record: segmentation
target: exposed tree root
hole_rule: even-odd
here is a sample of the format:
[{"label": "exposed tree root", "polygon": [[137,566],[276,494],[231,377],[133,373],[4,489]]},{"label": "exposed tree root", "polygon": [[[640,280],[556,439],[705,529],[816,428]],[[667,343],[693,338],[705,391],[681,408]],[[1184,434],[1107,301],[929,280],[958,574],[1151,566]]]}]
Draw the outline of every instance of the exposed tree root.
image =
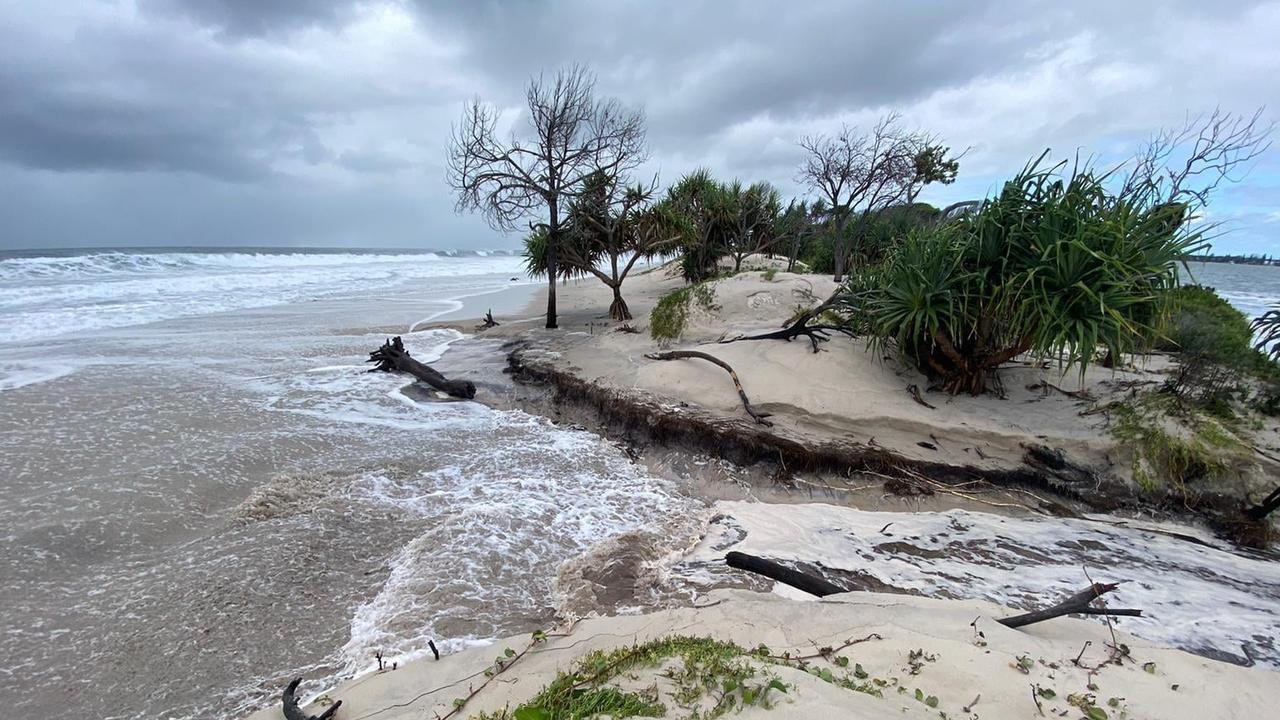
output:
[{"label": "exposed tree root", "polygon": [[282,696],[282,709],[285,720],[330,720],[342,704],[341,700],[335,702],[323,711],[320,715],[314,716],[309,715],[299,708],[296,696],[296,691],[301,681],[300,677],[290,682],[286,687]]},{"label": "exposed tree root", "polygon": [[668,351],[658,353],[646,354],[645,357],[655,360],[700,359],[710,362],[727,371],[731,377],[737,392],[747,413],[759,424],[769,427],[773,424],[766,419],[770,413],[760,411],[754,408],[744,390],[737,374],[729,364],[711,355],[698,351]]},{"label": "exposed tree root", "polygon": [[853,328],[846,325],[834,325],[821,323],[811,324],[828,311],[836,307],[836,294],[822,303],[808,310],[803,311],[784,328],[771,332],[722,340],[720,342],[725,344],[740,341],[772,339],[790,341],[798,337],[807,337],[811,343],[813,353],[820,351],[819,343],[829,342],[832,333],[839,333],[851,337],[856,337]]},{"label": "exposed tree root", "polygon": [[371,371],[401,371],[412,375],[436,389],[458,398],[473,399],[476,391],[474,384],[468,381],[449,380],[432,368],[412,358],[404,347],[400,337],[396,336],[371,353],[367,362],[378,363]]}]

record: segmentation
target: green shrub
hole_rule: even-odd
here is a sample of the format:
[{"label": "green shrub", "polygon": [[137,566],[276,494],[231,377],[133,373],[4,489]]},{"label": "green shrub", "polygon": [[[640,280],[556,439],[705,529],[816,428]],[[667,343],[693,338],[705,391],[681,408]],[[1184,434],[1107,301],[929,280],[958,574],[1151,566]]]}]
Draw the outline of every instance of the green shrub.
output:
[{"label": "green shrub", "polygon": [[1165,387],[1181,398],[1195,402],[1218,415],[1229,415],[1231,402],[1253,396],[1253,407],[1271,416],[1280,412],[1280,365],[1254,346],[1251,326],[1247,317],[1206,286],[1183,286],[1169,293],[1170,310],[1157,342],[1157,348],[1176,354],[1177,368]]},{"label": "green shrub", "polygon": [[768,267],[763,273],[763,278],[765,281],[772,282],[775,278],[778,271],[776,267]]}]

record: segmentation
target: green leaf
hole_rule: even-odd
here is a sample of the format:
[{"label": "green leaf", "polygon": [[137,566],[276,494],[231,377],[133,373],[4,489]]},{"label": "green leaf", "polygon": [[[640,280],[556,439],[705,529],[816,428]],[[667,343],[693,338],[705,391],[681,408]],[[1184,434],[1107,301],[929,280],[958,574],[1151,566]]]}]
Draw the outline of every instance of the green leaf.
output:
[{"label": "green leaf", "polygon": [[1049,688],[1041,688],[1037,687],[1037,693],[1042,697],[1046,699],[1052,699],[1056,697],[1056,693],[1053,689]]},{"label": "green leaf", "polygon": [[779,679],[775,678],[769,683],[768,687],[780,691],[778,692],[787,693],[787,685]]},{"label": "green leaf", "polygon": [[1108,714],[1100,708],[1096,706],[1089,706],[1083,709],[1088,720],[1108,720]]},{"label": "green leaf", "polygon": [[849,666],[849,661],[848,657],[842,656],[837,656],[834,661],[836,665],[843,668]]},{"label": "green leaf", "polygon": [[462,698],[454,698],[452,701],[452,706],[455,708],[460,708],[464,706],[466,702],[466,700]]},{"label": "green leaf", "polygon": [[1155,674],[1156,670],[1156,664],[1153,662],[1148,662],[1143,664],[1143,670],[1150,674]]},{"label": "green leaf", "polygon": [[1115,708],[1119,708],[1121,700],[1117,697],[1112,697],[1108,699],[1107,703],[1110,707]]},{"label": "green leaf", "polygon": [[506,648],[504,651],[504,655],[507,657],[513,657],[517,654],[512,648]]},{"label": "green leaf", "polygon": [[918,701],[924,701],[925,696],[921,690],[917,688],[915,691],[915,699]]},{"label": "green leaf", "polygon": [[552,714],[549,709],[540,707],[526,707],[517,708],[513,714],[514,720],[551,720]]},{"label": "green leaf", "polygon": [[751,688],[744,687],[742,694],[744,705],[754,705],[756,698],[756,691]]},{"label": "green leaf", "polygon": [[819,675],[823,680],[830,683],[834,681],[834,677],[832,673],[829,669],[822,669]]},{"label": "green leaf", "polygon": [[722,682],[723,693],[727,694],[732,692],[738,688],[738,684],[735,680],[727,679]]},{"label": "green leaf", "polygon": [[936,708],[939,703],[939,699],[935,696],[930,695],[923,701],[926,705],[932,708]]},{"label": "green leaf", "polygon": [[866,679],[868,676],[868,674],[863,668],[860,664],[855,664],[853,673],[857,679]]}]

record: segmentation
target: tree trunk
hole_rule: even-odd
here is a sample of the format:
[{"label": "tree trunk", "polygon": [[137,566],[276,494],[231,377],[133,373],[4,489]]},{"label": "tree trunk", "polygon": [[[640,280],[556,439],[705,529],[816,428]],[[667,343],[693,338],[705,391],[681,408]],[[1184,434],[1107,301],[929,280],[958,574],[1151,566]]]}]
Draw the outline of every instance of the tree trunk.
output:
[{"label": "tree trunk", "polygon": [[548,293],[545,328],[552,329],[557,329],[556,287],[558,266],[559,232],[558,203],[554,201],[549,204],[550,222],[548,228],[547,264],[548,280]]},{"label": "tree trunk", "polygon": [[404,347],[400,337],[397,336],[387,342],[377,350],[370,353],[369,362],[378,363],[374,369],[387,372],[394,370],[411,374],[434,388],[455,397],[466,399],[474,399],[476,388],[470,381],[449,380],[432,368],[412,358]]},{"label": "tree trunk", "polygon": [[621,284],[611,286],[613,294],[613,300],[609,309],[610,317],[615,320],[623,321],[634,319],[621,293]]},{"label": "tree trunk", "polygon": [[1251,507],[1246,510],[1246,515],[1250,520],[1260,521],[1267,517],[1269,514],[1280,508],[1280,486],[1274,490],[1259,504]]}]

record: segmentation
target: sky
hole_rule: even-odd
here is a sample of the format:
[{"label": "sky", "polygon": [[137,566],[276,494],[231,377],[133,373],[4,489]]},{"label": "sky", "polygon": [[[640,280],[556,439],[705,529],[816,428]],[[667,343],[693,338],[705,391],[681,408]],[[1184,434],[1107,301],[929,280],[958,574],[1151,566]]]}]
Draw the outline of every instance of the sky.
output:
[{"label": "sky", "polygon": [[[919,199],[939,205],[984,197],[1046,148],[1062,159],[1081,153],[1106,161],[1124,157],[1155,131],[1216,107],[1280,120],[1280,2],[972,0],[961,3],[909,1],[679,2],[359,0],[0,0],[0,249],[96,246],[268,245],[445,248],[516,248],[521,237],[494,232],[479,216],[456,214],[444,170],[448,136],[466,101],[476,96],[502,109],[506,121],[519,128],[523,90],[532,75],[582,61],[598,74],[597,92],[645,112],[651,158],[638,174],[668,184],[701,165],[721,177],[771,181],[788,197],[805,193],[795,180],[801,136],[870,124],[888,112],[900,112],[904,126],[933,133],[964,154],[956,184],[927,188]],[[1280,148],[1280,141],[1239,183],[1222,189],[1208,210],[1222,230],[1215,251],[1280,254]]]}]

